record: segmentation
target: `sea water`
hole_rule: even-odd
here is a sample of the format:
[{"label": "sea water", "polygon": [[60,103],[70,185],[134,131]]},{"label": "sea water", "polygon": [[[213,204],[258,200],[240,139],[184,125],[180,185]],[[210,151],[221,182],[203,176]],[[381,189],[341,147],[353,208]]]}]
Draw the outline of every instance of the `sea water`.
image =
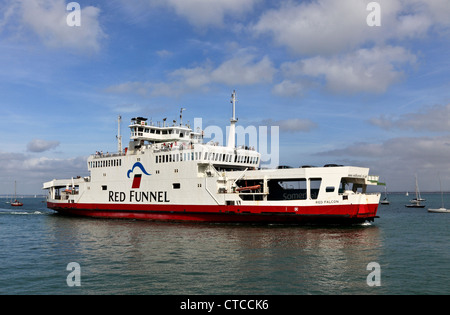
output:
[{"label": "sea water", "polygon": [[[389,206],[380,205],[378,213],[380,217],[375,222],[351,226],[299,226],[232,224],[170,223],[129,220],[95,219],[64,216],[47,209],[43,198],[28,198],[23,200],[24,207],[14,208],[0,198],[0,294],[75,294],[230,295],[365,294],[450,294],[450,214],[427,213],[427,207],[439,207],[441,200],[440,194],[424,194],[427,206],[424,210],[403,207],[409,202],[408,196],[391,194]],[[450,207],[450,195],[445,197]]]}]

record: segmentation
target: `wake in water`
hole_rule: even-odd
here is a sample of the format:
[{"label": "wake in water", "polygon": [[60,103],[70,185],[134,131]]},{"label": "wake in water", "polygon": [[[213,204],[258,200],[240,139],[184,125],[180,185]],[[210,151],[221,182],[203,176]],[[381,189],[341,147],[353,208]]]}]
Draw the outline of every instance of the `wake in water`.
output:
[{"label": "wake in water", "polygon": [[39,215],[46,214],[46,213],[41,211],[35,210],[21,210],[21,211],[9,209],[0,208],[0,215]]}]

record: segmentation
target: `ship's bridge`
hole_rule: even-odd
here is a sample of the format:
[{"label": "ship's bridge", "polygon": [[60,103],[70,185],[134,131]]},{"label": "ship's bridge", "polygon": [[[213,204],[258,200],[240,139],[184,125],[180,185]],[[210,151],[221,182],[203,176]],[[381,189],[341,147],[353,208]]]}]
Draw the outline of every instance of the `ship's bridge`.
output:
[{"label": "ship's bridge", "polygon": [[195,132],[187,125],[181,125],[183,124],[176,125],[174,121],[173,126],[168,126],[164,120],[163,124],[159,123],[156,125],[147,122],[148,118],[138,117],[132,119],[129,127],[131,130],[131,140],[148,141],[153,143],[168,142],[180,142],[201,143],[203,136],[201,132]]}]

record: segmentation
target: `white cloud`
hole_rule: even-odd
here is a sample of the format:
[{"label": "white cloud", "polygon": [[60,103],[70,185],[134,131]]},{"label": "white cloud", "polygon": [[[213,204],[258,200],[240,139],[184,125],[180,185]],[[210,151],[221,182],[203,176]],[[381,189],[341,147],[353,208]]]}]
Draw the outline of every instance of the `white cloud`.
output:
[{"label": "white cloud", "polygon": [[424,190],[431,191],[439,189],[439,183],[437,177],[439,173],[444,181],[450,182],[450,161],[448,158],[450,155],[450,135],[435,137],[400,137],[386,140],[379,143],[356,143],[343,148],[317,153],[317,155],[334,157],[334,162],[342,164],[363,165],[371,168],[371,174],[382,176],[382,181],[386,181],[390,190],[404,191],[406,185],[410,182],[410,187],[414,187],[414,174],[419,174]]},{"label": "white cloud", "polygon": [[58,141],[48,141],[40,139],[34,139],[28,143],[27,146],[27,151],[30,152],[43,152],[52,149],[56,148],[61,143]]},{"label": "white cloud", "polygon": [[101,45],[101,41],[105,36],[98,19],[100,11],[98,8],[91,6],[83,6],[80,13],[81,19],[81,26],[72,26],[67,25],[67,17],[70,11],[67,11],[65,0],[22,0],[20,3],[20,12],[21,22],[34,32],[46,46],[54,48],[61,48],[68,49],[75,52],[99,52]]},{"label": "white cloud", "polygon": [[347,0],[343,1],[327,0],[315,0],[296,3],[291,1],[282,3],[280,7],[266,12],[258,19],[260,20],[249,28],[257,35],[269,35],[277,45],[288,47],[292,52],[302,55],[328,55],[352,50],[362,45],[371,43],[386,44],[388,40],[401,40],[405,38],[419,37],[423,36],[432,29],[442,27],[447,28],[450,24],[448,17],[450,13],[448,0],[377,0],[381,7],[381,27],[369,27],[366,21],[368,14],[367,7],[368,1],[360,0]]},{"label": "white cloud", "polygon": [[291,80],[305,79],[306,76],[315,79],[324,79],[326,87],[332,92],[341,93],[356,93],[360,92],[377,93],[385,92],[391,85],[397,82],[403,77],[403,72],[399,69],[406,64],[415,64],[416,57],[401,47],[388,47],[377,47],[370,49],[360,49],[354,52],[343,54],[338,54],[332,57],[324,57],[320,56],[304,59],[294,62],[289,62],[282,64],[281,68],[284,76]]},{"label": "white cloud", "polygon": [[86,162],[86,157],[81,157],[66,159],[59,159],[44,157],[36,157],[20,153],[4,152],[0,152],[0,190],[4,192],[12,191],[14,181],[17,180],[17,184],[18,192],[42,193],[42,183],[57,178],[70,178],[74,176],[86,176],[88,173]]},{"label": "white cloud", "polygon": [[304,91],[304,86],[301,82],[297,82],[294,80],[286,80],[286,79],[281,82],[275,85],[272,89],[272,93],[273,93],[280,96],[285,96],[289,97],[302,96]]},{"label": "white cloud", "polygon": [[270,34],[275,42],[280,45],[286,46],[295,53],[304,54],[315,54],[319,53],[326,54],[334,53],[350,47],[356,47],[367,34],[365,29],[359,25],[366,25],[366,19],[367,13],[366,8],[363,2],[356,0],[341,1],[327,0],[317,1],[297,3],[291,2],[285,2],[277,9],[270,10],[263,14],[259,20],[251,29],[257,34]]},{"label": "white cloud", "polygon": [[168,82],[127,82],[108,87],[105,91],[111,93],[129,93],[138,94],[142,96],[156,95],[171,96],[183,94],[193,90],[201,90],[206,91],[214,84],[224,84],[229,86],[244,85],[251,85],[272,82],[273,77],[277,71],[270,60],[267,56],[258,61],[253,55],[240,54],[225,61],[217,67],[214,67],[211,62],[207,62],[203,65],[189,68],[182,68],[172,71],[168,76]]},{"label": "white cloud", "polygon": [[211,78],[216,82],[228,85],[249,85],[267,82],[271,82],[276,71],[270,59],[266,56],[262,58],[259,62],[255,62],[255,57],[251,55],[246,55],[242,56],[238,56],[226,61],[211,73]]},{"label": "white cloud", "polygon": [[398,118],[389,118],[382,114],[379,118],[373,118],[369,120],[370,123],[384,129],[392,129],[396,128],[400,129],[418,131],[446,132],[450,132],[450,104],[444,106],[440,105],[429,106],[415,113],[407,113],[402,115]]}]

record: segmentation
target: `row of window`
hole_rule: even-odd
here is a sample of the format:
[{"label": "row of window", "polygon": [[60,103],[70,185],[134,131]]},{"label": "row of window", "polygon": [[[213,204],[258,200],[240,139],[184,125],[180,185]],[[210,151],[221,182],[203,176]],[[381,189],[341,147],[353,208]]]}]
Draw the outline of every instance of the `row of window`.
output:
[{"label": "row of window", "polygon": [[132,127],[131,130],[132,134],[135,134],[140,133],[142,136],[142,133],[159,134],[165,135],[170,134],[180,134],[180,138],[184,136],[184,134],[189,135],[189,131],[185,131],[174,129],[165,129],[161,130],[159,129],[155,129],[140,127]]},{"label": "row of window", "polygon": [[111,167],[121,166],[121,159],[109,159],[107,160],[101,160],[87,162],[89,163],[89,168]]},{"label": "row of window", "polygon": [[[258,164],[259,158],[254,156],[249,156],[228,154],[222,153],[208,152],[204,152],[203,160],[223,162],[229,162],[249,164]],[[193,161],[202,159],[202,152],[187,152],[189,153],[184,153],[166,154],[158,155],[154,158],[156,163],[165,163],[185,161]]]},{"label": "row of window", "polygon": [[[204,160],[222,162],[230,162],[248,164],[258,164],[258,157],[250,156],[237,155],[217,153],[209,152],[205,152],[203,158]],[[155,156],[155,163],[164,163],[186,161],[199,161],[202,157],[202,152],[189,152],[187,153],[163,154]],[[89,168],[114,167],[121,166],[121,159],[109,159],[105,160],[96,160],[88,162],[89,164]]]}]

